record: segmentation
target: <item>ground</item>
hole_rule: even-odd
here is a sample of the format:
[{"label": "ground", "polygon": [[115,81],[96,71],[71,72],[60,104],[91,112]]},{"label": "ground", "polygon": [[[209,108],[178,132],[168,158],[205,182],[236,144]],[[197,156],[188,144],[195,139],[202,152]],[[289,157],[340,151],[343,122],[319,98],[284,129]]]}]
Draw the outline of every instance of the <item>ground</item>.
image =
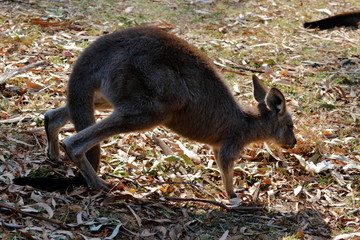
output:
[{"label": "ground", "polygon": [[[360,239],[360,151],[359,144],[360,30],[353,28],[340,28],[322,31],[303,29],[302,22],[323,18],[331,14],[360,9],[360,1],[321,0],[227,1],[204,0],[146,1],[83,0],[65,1],[2,0],[0,16],[0,73],[10,73],[32,64],[40,65],[12,75],[1,75],[0,125],[0,200],[1,239],[332,239]],[[251,75],[255,73],[262,78],[267,86],[275,86],[283,91],[296,126],[297,147],[288,151],[271,144],[254,143],[248,146],[236,164],[234,182],[243,203],[239,208],[229,208],[212,152],[208,146],[187,140],[160,127],[146,133],[134,133],[114,137],[103,143],[100,176],[116,186],[112,191],[90,191],[83,186],[66,192],[49,192],[12,184],[13,177],[26,176],[72,176],[77,170],[69,160],[54,162],[47,159],[45,151],[44,113],[65,103],[68,76],[77,57],[85,47],[99,36],[127,27],[143,24],[158,26],[186,40],[206,53],[214,62],[242,105],[253,104],[251,84]],[[75,133],[70,123],[61,131],[60,141]],[[159,142],[169,147],[172,152],[166,152]],[[100,120],[109,113],[97,113]]]}]

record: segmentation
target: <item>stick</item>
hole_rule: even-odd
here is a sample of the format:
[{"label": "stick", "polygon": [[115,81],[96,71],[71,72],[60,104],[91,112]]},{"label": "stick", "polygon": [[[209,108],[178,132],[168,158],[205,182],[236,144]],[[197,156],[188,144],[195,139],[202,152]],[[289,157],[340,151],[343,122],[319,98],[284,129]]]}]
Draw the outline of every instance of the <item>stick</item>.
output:
[{"label": "stick", "polygon": [[238,66],[232,66],[232,68],[239,69],[252,72],[259,73],[265,73],[266,71],[261,70],[251,69],[246,67]]},{"label": "stick", "polygon": [[202,187],[196,184],[189,182],[175,182],[172,181],[168,182],[158,182],[146,184],[139,185],[142,186],[146,186],[157,185],[172,184],[182,184],[195,186],[199,188],[203,188]]},{"label": "stick", "polygon": [[[227,65],[220,63],[216,61],[214,61],[214,64],[220,67],[221,67],[221,71],[224,71],[233,73],[241,75],[246,75],[243,73],[227,69],[228,67]],[[231,66],[231,68],[244,70],[247,71],[259,73],[265,73],[266,71],[251,69],[246,67],[238,66]]]},{"label": "stick", "polygon": [[[158,182],[146,184],[139,185],[143,187],[146,186],[156,185],[173,184],[180,184],[189,185],[193,186],[197,188],[201,188],[203,189],[202,191],[212,197],[215,198],[212,194],[207,191],[203,186],[200,186],[194,183],[188,182],[175,182],[171,181],[167,182]],[[217,188],[221,191],[223,190],[221,188]],[[215,184],[214,185],[217,187]]]},{"label": "stick", "polygon": [[209,203],[222,208],[229,211],[240,211],[244,212],[261,210],[264,208],[260,207],[230,207],[222,203],[216,201],[204,199],[190,198],[185,198],[169,197],[165,197],[166,200],[171,201],[192,201]]},{"label": "stick", "polygon": [[222,188],[218,186],[206,177],[204,175],[203,180],[205,181],[212,186],[220,191],[224,194],[226,195],[226,193]]},{"label": "stick", "polygon": [[228,72],[240,75],[244,76],[248,75],[242,72],[235,71],[224,68],[221,68],[220,71],[223,72]]},{"label": "stick", "polygon": [[134,151],[129,148],[130,149],[126,149],[126,148],[122,146],[118,146],[122,151],[126,153],[136,157],[141,156],[143,155],[139,153],[138,153]]},{"label": "stick", "polygon": [[22,67],[13,71],[4,73],[0,75],[0,85],[6,83],[7,79],[11,78],[12,77],[22,73],[30,69],[35,68],[37,67],[45,64],[45,61],[41,61],[39,62],[30,64],[24,67]]},{"label": "stick", "polygon": [[141,219],[129,205],[125,202],[124,203],[124,204],[129,210],[133,215],[135,218],[140,228],[141,226],[142,228],[142,223]]},{"label": "stick", "polygon": [[22,215],[28,216],[39,220],[46,221],[59,226],[65,229],[69,228],[63,223],[52,219],[50,219],[45,217],[39,216],[29,213],[22,211],[16,208],[2,202],[0,202],[0,207],[2,207],[8,209],[13,212],[18,213]]},{"label": "stick", "polygon": [[33,119],[32,117],[23,116],[21,117],[17,117],[8,119],[0,120],[0,124],[16,123],[21,122],[27,122]]}]

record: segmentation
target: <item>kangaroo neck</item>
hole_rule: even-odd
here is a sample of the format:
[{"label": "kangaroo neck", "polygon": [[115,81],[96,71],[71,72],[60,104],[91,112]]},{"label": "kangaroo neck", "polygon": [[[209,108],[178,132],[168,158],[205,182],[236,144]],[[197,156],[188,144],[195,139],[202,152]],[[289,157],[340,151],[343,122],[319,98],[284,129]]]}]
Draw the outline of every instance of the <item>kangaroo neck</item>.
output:
[{"label": "kangaroo neck", "polygon": [[268,136],[271,136],[270,132],[272,131],[271,125],[270,112],[265,105],[260,103],[260,104],[256,106],[246,107],[243,111],[244,115],[245,115],[244,119],[245,119],[244,123],[240,123],[241,125],[239,127],[243,134],[244,144],[248,144],[252,142],[255,142],[267,140]]}]

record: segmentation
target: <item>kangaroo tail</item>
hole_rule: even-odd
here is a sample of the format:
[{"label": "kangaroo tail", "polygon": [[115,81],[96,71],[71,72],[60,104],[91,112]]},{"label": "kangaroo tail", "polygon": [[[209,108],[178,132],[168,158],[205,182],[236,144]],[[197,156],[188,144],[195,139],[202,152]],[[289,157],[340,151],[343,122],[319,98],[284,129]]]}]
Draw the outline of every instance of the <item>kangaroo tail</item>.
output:
[{"label": "kangaroo tail", "polygon": [[[68,103],[67,105],[71,120],[73,123],[77,132],[82,130],[95,123],[94,110],[94,96],[96,88],[89,79],[92,75],[91,69],[89,69],[87,61],[84,61],[84,57],[80,56],[81,60],[75,65],[68,84]],[[27,185],[44,190],[65,190],[74,185],[86,185],[86,181],[79,171],[74,177],[66,178],[35,178],[27,177],[15,178],[13,182],[18,185]],[[86,152],[87,159],[91,164],[93,168],[97,171],[100,161],[100,145],[97,145]]]},{"label": "kangaroo tail", "polygon": [[61,190],[66,190],[73,186],[87,185],[86,184],[86,182],[82,175],[79,173],[74,176],[75,177],[65,178],[49,178],[43,177],[39,178],[25,177],[15,178],[12,183],[23,186],[27,185],[38,189],[50,191]]},{"label": "kangaroo tail", "polygon": [[356,11],[358,12],[352,12],[340,14],[316,21],[310,22],[305,22],[304,25],[305,28],[318,28],[322,30],[336,27],[349,26],[356,26],[360,25],[360,11]]}]

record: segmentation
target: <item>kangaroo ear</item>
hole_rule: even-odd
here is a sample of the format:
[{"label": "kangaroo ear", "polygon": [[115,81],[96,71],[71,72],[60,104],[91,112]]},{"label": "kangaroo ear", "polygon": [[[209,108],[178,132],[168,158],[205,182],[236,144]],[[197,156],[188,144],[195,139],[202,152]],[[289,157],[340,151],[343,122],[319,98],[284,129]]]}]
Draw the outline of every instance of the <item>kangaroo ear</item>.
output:
[{"label": "kangaroo ear", "polygon": [[271,88],[267,95],[266,94],[265,102],[267,106],[271,111],[275,111],[280,116],[286,113],[286,104],[284,96],[281,92],[281,91],[276,88]]},{"label": "kangaroo ear", "polygon": [[252,77],[253,87],[253,95],[256,101],[259,102],[264,101],[267,93],[267,88],[265,87],[257,76],[253,75]]}]

